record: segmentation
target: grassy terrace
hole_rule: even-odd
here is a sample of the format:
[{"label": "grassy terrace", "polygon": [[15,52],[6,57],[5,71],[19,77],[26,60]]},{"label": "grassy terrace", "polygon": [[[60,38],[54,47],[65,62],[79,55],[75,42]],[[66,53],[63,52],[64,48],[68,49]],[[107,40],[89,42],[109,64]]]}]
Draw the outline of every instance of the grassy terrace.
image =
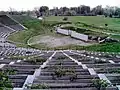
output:
[{"label": "grassy terrace", "polygon": [[[113,43],[107,44],[109,43],[102,44],[98,45],[100,44],[89,46],[82,46],[72,45],[57,47],[53,48],[45,47],[45,45],[40,44],[28,45],[28,40],[29,40],[33,37],[40,35],[51,35],[58,36],[53,32],[54,28],[52,27],[58,24],[63,24],[67,23],[62,21],[63,17],[61,16],[56,16],[58,17],[52,16],[50,17],[46,17],[44,21],[40,21],[32,18],[27,18],[26,20],[25,17],[21,17],[18,21],[22,23],[22,24],[28,28],[28,30],[20,31],[22,32],[13,33],[8,39],[14,42],[17,46],[22,47],[29,47],[41,49],[57,49],[55,50],[62,49],[75,49],[84,50],[82,49],[93,51],[97,51],[114,52],[120,52],[120,44],[118,43]],[[107,30],[108,34],[110,32],[114,33],[114,28],[116,31],[117,29],[117,33],[119,33],[120,27],[120,19],[112,18],[105,18],[101,16],[69,16],[68,19],[70,19],[66,22],[71,25],[75,25],[75,27],[89,29],[89,31],[85,33],[92,34],[90,33],[97,35],[103,36],[104,34],[102,33],[103,29],[100,29],[92,28],[88,26],[83,25],[78,23],[76,25],[76,22],[80,22],[85,23],[88,25],[93,25],[93,23],[95,27],[99,27],[106,28],[105,25],[105,24],[109,24],[108,25],[107,29],[108,28],[112,29],[113,31],[111,31]],[[110,37],[119,39],[120,37],[120,36],[116,35],[113,35]],[[17,20],[18,16],[17,19],[15,16],[16,20]],[[90,31],[91,30],[93,31]]]}]

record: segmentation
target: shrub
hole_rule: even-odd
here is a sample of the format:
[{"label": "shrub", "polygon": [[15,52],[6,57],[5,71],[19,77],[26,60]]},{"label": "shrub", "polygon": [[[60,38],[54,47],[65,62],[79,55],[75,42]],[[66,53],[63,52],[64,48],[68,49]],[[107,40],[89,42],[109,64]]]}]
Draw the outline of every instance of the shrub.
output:
[{"label": "shrub", "polygon": [[41,57],[35,57],[26,61],[29,62],[32,64],[37,64],[38,62],[41,63],[45,62],[47,60]]},{"label": "shrub", "polygon": [[64,17],[63,20],[63,21],[67,21],[68,19],[68,17]]},{"label": "shrub", "polygon": [[65,75],[66,73],[66,71],[60,68],[56,70],[54,71],[56,72],[54,72],[57,77],[61,77]]},{"label": "shrub", "polygon": [[120,73],[120,69],[111,69],[107,71],[110,73],[118,73],[119,74]]},{"label": "shrub", "polygon": [[105,24],[106,28],[108,25],[109,24]]},{"label": "shrub", "polygon": [[93,84],[97,89],[98,90],[102,90],[109,86],[110,85],[106,80],[102,80],[98,79],[97,80],[93,80]]},{"label": "shrub", "polygon": [[37,85],[33,85],[32,84],[31,89],[49,89],[49,86],[48,86],[44,84],[35,84]]},{"label": "shrub", "polygon": [[8,76],[8,72],[7,74],[6,71],[0,71],[0,90],[4,90],[4,88],[12,88],[13,87],[11,82]]}]

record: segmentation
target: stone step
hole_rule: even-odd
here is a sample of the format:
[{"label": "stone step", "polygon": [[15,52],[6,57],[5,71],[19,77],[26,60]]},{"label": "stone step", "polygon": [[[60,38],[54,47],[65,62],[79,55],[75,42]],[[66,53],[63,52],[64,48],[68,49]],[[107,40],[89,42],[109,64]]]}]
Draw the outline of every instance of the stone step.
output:
[{"label": "stone step", "polygon": [[31,69],[29,68],[34,69],[41,67],[39,66],[41,65],[18,65],[14,64],[12,65],[8,66],[10,65],[6,66],[6,68],[9,67],[17,69],[17,68],[20,69],[18,68],[25,69]]},{"label": "stone step", "polygon": [[58,80],[60,79],[52,80],[40,80],[37,79],[36,78],[35,83],[92,83],[92,80],[90,79],[77,79],[73,81],[67,80]]},{"label": "stone step", "polygon": [[[51,68],[42,69],[42,72],[44,72],[44,71],[47,72],[47,71],[53,72],[57,70]],[[73,69],[75,72],[80,72],[82,68],[78,68],[78,69]],[[64,68],[64,70],[68,70],[68,68]],[[72,70],[72,67],[71,70]],[[70,68],[69,68],[70,69]]]},{"label": "stone step", "polygon": [[[89,75],[91,74],[87,71],[82,71],[80,72],[76,72],[73,74],[82,75]],[[50,71],[46,72],[41,72],[40,75],[43,76],[41,75],[46,76],[48,75],[48,76],[52,74],[54,74],[54,72],[48,72]],[[66,74],[69,75],[69,73]]]},{"label": "stone step", "polygon": [[[52,89],[51,87],[50,90],[97,90],[96,88],[92,87],[86,88],[88,87],[84,88],[54,88]],[[49,90],[49,89],[39,89],[42,90]],[[39,90],[37,89],[30,89],[33,90]],[[113,90],[117,90],[115,89],[113,89]],[[111,90],[112,90],[112,89],[111,89]]]},{"label": "stone step", "polygon": [[28,75],[9,75],[8,77],[11,79],[26,79]]},{"label": "stone step", "polygon": [[12,83],[24,83],[25,81],[25,79],[10,79]]},{"label": "stone step", "polygon": [[72,62],[55,62],[57,63],[53,62],[55,63],[49,63],[49,65],[56,65],[60,64],[65,65],[78,65],[78,64],[74,62],[70,63]]},{"label": "stone step", "polygon": [[53,68],[57,67],[55,68],[60,67],[72,69],[73,68],[74,70],[74,68],[78,69],[82,69],[82,66],[76,65],[46,65],[46,68],[50,69],[48,68]]},{"label": "stone step", "polygon": [[[70,83],[66,84],[62,83],[46,83],[45,85],[50,87],[51,88],[80,88],[93,87],[92,84],[93,83]],[[37,84],[39,83],[35,83],[33,84]]]},{"label": "stone step", "polygon": [[16,88],[22,88],[22,87],[24,83],[25,82],[21,83],[12,83],[13,87]]},{"label": "stone step", "polygon": [[[94,79],[99,77],[97,76],[85,75],[77,75],[77,79]],[[42,80],[40,79],[45,80],[52,80],[53,78],[53,76],[40,76],[36,78],[38,79]],[[60,77],[59,80],[67,80],[71,77],[68,75],[66,76]]]}]

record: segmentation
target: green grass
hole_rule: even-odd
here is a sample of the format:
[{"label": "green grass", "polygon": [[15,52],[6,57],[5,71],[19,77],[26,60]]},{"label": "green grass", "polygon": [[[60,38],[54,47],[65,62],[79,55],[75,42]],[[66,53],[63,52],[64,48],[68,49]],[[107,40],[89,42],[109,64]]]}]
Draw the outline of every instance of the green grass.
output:
[{"label": "green grass", "polygon": [[25,30],[23,31],[19,31],[21,32],[14,33],[7,38],[10,40],[11,40],[15,42],[23,43],[27,43],[27,41],[31,36],[32,33],[29,31]]},{"label": "green grass", "polygon": [[68,50],[69,49],[76,50],[76,49],[78,46],[80,51],[81,50],[83,49],[83,46],[72,45],[62,46],[50,48],[51,47],[46,47],[46,45],[39,44],[35,44],[30,46],[33,48],[38,49],[42,50],[40,49],[45,50]]},{"label": "green grass", "polygon": [[[12,41],[14,41],[14,42],[17,46],[24,47],[28,47],[40,49],[48,49],[53,50],[51,49],[57,50],[64,49],[62,50],[67,49],[72,49],[93,51],[97,51],[110,52],[120,52],[120,43],[110,43],[100,44],[89,46],[85,46],[71,45],[58,47],[50,48],[45,46],[47,45],[40,44],[36,44],[29,46],[27,42],[28,42],[29,39],[34,40],[33,36],[34,37],[41,35],[54,35],[56,34],[50,31],[55,29],[53,27],[53,26],[59,24],[64,24],[68,23],[74,25],[76,25],[75,22],[80,22],[78,21],[89,24],[93,24],[97,26],[101,26],[105,24],[106,22],[109,26],[109,28],[115,28],[119,30],[120,28],[120,27],[119,23],[120,19],[114,18],[106,18],[98,16],[69,16],[69,21],[65,22],[62,21],[63,17],[61,16],[54,17],[52,16],[50,17],[46,17],[45,21],[41,21],[34,19],[22,20],[22,24],[28,28],[28,30],[23,31],[11,34],[8,39]],[[116,35],[113,35],[110,37],[120,39],[120,36]],[[88,31],[88,34],[92,32],[91,30],[89,33]],[[89,29],[90,28],[84,27],[85,28]],[[80,27],[78,24],[77,27]],[[101,33],[97,33],[98,35]],[[99,31],[98,29],[97,31]]]},{"label": "green grass", "polygon": [[120,35],[111,35],[110,37],[115,39],[120,40]]},{"label": "green grass", "polygon": [[12,18],[16,20],[20,23],[24,23],[24,21],[34,20],[38,20],[34,18],[29,16],[19,15],[11,15]]},{"label": "green grass", "polygon": [[[71,23],[69,22],[59,22],[51,21],[49,22],[41,21],[37,19],[32,19],[34,18],[30,19],[31,18],[27,19],[24,19],[25,17],[23,19],[23,16],[22,16],[23,20],[20,20],[24,26],[28,28],[27,30],[22,31],[15,33],[14,33],[8,37],[8,40],[13,41],[11,42],[15,44],[19,47],[32,47],[28,45],[29,38],[30,40],[34,37],[40,35],[48,35],[57,36],[61,36],[56,34],[55,35],[54,28],[53,26],[58,24],[62,24]],[[44,45],[39,45],[41,48],[41,46],[44,47]]]},{"label": "green grass", "polygon": [[83,49],[86,50],[91,51],[104,52],[120,52],[120,43],[107,43],[103,44],[100,44],[89,46],[84,47]]},{"label": "green grass", "polygon": [[[47,35],[52,33],[49,31],[54,30],[53,27],[53,25],[59,24],[60,22],[61,20],[62,22],[63,16],[58,16],[54,17],[56,16],[46,17],[45,21],[46,20],[47,20],[43,25],[43,22],[37,20],[29,17],[22,16],[19,21],[22,21],[22,24],[28,28],[28,30],[27,30],[13,34],[14,35],[9,36],[9,40],[11,40],[15,42],[18,42],[23,44],[27,44],[27,42],[30,38],[35,36],[40,35],[46,34]],[[74,22],[78,22],[78,21],[87,23],[88,24],[103,25],[103,27],[106,22],[112,25],[113,23],[113,26],[119,25],[119,29],[120,27],[119,22],[116,22],[120,20],[119,19],[107,18],[102,17],[98,16],[69,16],[69,21],[74,23]],[[93,31],[87,31],[87,32],[84,33],[91,34],[93,32],[93,35],[104,35]],[[16,17],[18,18],[19,16],[14,17],[16,16],[13,17],[17,18]],[[84,28],[86,28],[85,26]],[[97,31],[99,31],[98,29]]]},{"label": "green grass", "polygon": [[[66,16],[68,17],[68,21],[75,22],[79,22],[86,23],[91,25],[95,24],[94,25],[99,27],[102,26],[100,27],[105,27],[105,24],[108,24],[108,28],[118,30],[120,30],[120,19],[116,18],[106,18],[102,16]],[[51,17],[46,17],[46,19],[44,20],[49,21],[64,21],[62,20],[64,16],[49,16]]]},{"label": "green grass", "polygon": [[43,34],[49,34],[52,32],[50,31],[54,29],[53,28],[49,26],[44,26],[42,22],[37,20],[28,20],[30,21],[26,21],[22,24],[28,28],[28,30],[21,31],[16,33],[14,33],[8,37],[9,40],[22,44],[27,44],[27,42],[31,37]]},{"label": "green grass", "polygon": [[80,50],[92,51],[101,52],[120,52],[120,43],[106,43],[102,44],[97,44],[88,46],[84,46],[72,45],[61,47],[55,49],[64,49],[62,50],[67,49]]},{"label": "green grass", "polygon": [[32,45],[33,48],[45,50],[69,50],[67,49],[76,50],[84,50],[89,51],[102,52],[120,52],[120,43],[106,43],[102,44],[98,44],[87,46],[71,45],[63,46],[51,48],[47,47],[43,47],[39,45],[41,44],[38,44]]},{"label": "green grass", "polygon": [[65,25],[61,27],[64,29],[73,30],[79,33],[83,33],[82,34],[93,36],[91,35],[96,36],[102,36],[100,37],[108,36],[108,35],[103,33],[96,30],[90,29],[91,28],[81,27],[80,25],[80,27],[72,24],[70,25]]}]

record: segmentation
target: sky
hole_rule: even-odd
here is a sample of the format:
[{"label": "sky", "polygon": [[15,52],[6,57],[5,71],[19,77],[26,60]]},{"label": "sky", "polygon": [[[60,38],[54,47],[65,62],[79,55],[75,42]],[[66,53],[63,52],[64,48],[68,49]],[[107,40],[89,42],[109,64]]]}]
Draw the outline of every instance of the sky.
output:
[{"label": "sky", "polygon": [[16,10],[20,11],[21,10],[33,10],[35,6],[36,7],[45,6],[43,5],[50,7],[48,8],[58,7],[62,7],[64,6],[71,7],[83,5],[88,5],[92,7],[94,7],[98,5],[103,5],[104,8],[106,5],[115,6],[120,6],[120,0],[0,0],[0,10],[2,10],[6,11],[10,9],[10,7],[15,9]]}]

